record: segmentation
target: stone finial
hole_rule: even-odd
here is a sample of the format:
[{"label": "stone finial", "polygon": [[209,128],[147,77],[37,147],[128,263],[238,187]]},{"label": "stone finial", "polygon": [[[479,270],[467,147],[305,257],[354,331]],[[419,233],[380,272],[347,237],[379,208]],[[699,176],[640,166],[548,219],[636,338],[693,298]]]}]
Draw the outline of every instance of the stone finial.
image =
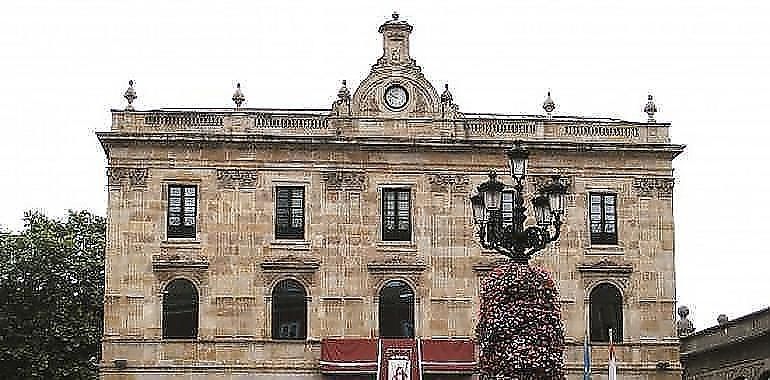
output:
[{"label": "stone finial", "polygon": [[676,310],[680,318],[676,324],[677,334],[681,337],[689,335],[693,333],[695,329],[693,324],[688,318],[690,311],[688,307],[683,305]]},{"label": "stone finial", "polygon": [[445,83],[445,89],[443,93],[441,94],[440,99],[441,103],[448,104],[448,103],[452,103],[453,99],[453,97],[449,89],[449,85]]},{"label": "stone finial", "polygon": [[653,95],[649,93],[648,97],[648,101],[645,106],[643,110],[648,116],[648,123],[652,123],[656,122],[655,117],[655,113],[659,112],[658,111],[657,107],[653,100]]},{"label": "stone finial", "polygon": [[717,317],[717,321],[720,326],[724,326],[728,323],[729,319],[726,314],[721,314]]},{"label": "stone finial", "polygon": [[350,101],[351,97],[351,96],[350,92],[346,85],[346,80],[342,80],[342,85],[339,90],[337,95],[338,95],[339,100],[346,101]]},{"label": "stone finial", "polygon": [[133,80],[129,80],[129,86],[125,92],[124,94],[124,98],[126,99],[128,103],[125,109],[130,111],[134,110],[133,103],[138,97],[134,88],[134,82]]},{"label": "stone finial", "polygon": [[549,90],[547,93],[547,97],[544,102],[542,106],[546,113],[549,118],[552,116],[552,112],[554,111],[556,107],[555,103],[551,97],[551,93]]},{"label": "stone finial", "polygon": [[351,95],[349,90],[346,85],[346,80],[342,80],[342,85],[338,91],[337,95],[338,99],[333,102],[331,116],[349,116],[351,113],[350,100],[351,102]]},{"label": "stone finial", "polygon": [[236,109],[241,108],[242,104],[244,103],[246,99],[244,94],[241,89],[241,84],[237,83],[235,92],[234,93],[232,97],[232,101],[236,104]]},{"label": "stone finial", "polygon": [[396,11],[395,10],[392,14],[392,19],[395,21],[399,19],[399,13]]}]

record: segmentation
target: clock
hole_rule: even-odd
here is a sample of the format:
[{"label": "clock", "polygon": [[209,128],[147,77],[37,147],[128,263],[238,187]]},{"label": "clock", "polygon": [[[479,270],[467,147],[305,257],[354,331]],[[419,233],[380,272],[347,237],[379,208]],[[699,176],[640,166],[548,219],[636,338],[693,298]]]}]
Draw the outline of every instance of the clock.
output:
[{"label": "clock", "polygon": [[404,87],[400,85],[396,84],[387,88],[385,92],[385,102],[388,107],[392,110],[398,110],[402,109],[406,106],[408,99],[408,93]]}]

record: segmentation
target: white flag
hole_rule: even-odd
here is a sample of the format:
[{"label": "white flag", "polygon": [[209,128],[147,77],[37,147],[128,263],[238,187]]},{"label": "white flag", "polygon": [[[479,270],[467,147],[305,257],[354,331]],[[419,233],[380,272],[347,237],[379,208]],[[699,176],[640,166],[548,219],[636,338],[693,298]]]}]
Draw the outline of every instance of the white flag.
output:
[{"label": "white flag", "polygon": [[617,376],[616,372],[617,370],[616,365],[616,361],[613,342],[613,333],[612,329],[609,329],[609,366],[608,380],[617,380]]}]

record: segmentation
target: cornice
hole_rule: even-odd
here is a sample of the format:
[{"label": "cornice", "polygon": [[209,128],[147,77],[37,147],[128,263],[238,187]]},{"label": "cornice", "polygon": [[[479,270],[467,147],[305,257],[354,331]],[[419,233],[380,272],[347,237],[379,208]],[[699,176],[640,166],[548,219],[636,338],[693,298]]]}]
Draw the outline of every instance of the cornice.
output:
[{"label": "cornice", "polygon": [[[97,132],[97,136],[107,154],[111,146],[116,145],[150,144],[157,145],[183,145],[220,146],[224,144],[230,144],[251,146],[258,145],[309,145],[313,146],[324,145],[343,147],[350,149],[388,151],[418,150],[447,151],[452,152],[507,149],[512,145],[511,141],[496,139],[433,138],[393,137],[369,137],[341,138],[333,136],[290,136],[223,133],[171,133],[157,132],[147,133],[135,132],[131,133]],[[558,140],[522,140],[529,150],[557,150],[579,152],[636,152],[665,153],[674,158],[684,151],[686,145],[665,143],[646,143],[600,142],[593,141],[577,142]]]}]

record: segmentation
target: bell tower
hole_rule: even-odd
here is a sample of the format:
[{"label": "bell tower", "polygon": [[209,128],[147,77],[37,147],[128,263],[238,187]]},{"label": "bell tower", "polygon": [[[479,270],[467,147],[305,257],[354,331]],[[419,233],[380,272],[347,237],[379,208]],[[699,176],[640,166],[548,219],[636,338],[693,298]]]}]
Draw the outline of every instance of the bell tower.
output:
[{"label": "bell tower", "polygon": [[379,27],[379,31],[383,37],[383,55],[378,61],[378,65],[398,66],[407,65],[411,66],[416,64],[409,54],[409,38],[413,27],[404,20],[399,20],[399,14],[394,12],[391,19],[386,22]]}]

